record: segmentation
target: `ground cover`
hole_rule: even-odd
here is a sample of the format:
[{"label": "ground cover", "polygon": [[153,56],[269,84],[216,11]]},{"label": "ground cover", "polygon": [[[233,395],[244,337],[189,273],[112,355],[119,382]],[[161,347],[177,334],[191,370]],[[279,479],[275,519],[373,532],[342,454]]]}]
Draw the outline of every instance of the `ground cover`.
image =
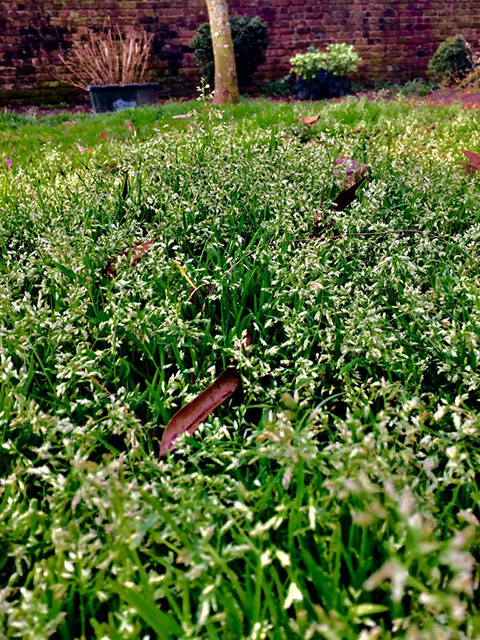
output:
[{"label": "ground cover", "polygon": [[[480,152],[480,120],[471,109],[351,100],[340,103],[304,104],[252,101],[222,110],[201,102],[175,104],[112,115],[0,116],[0,325],[1,329],[0,456],[0,630],[5,638],[184,638],[467,639],[480,637],[478,604],[479,334],[479,179],[461,169],[462,148]],[[180,440],[175,451],[160,459],[157,439],[175,411],[197,397],[229,364],[239,368],[243,390],[215,410],[195,434]],[[331,204],[353,178],[341,157],[369,166],[353,202],[342,211]],[[321,115],[312,125],[301,121],[300,116]],[[204,285],[201,295],[191,296],[192,286]],[[247,351],[241,343],[249,334],[253,342]]]}]

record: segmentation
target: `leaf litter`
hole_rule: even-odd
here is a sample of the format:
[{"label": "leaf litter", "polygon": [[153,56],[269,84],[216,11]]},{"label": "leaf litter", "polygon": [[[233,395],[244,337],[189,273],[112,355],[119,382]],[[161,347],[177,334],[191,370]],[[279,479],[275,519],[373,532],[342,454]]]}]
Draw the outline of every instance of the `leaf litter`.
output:
[{"label": "leaf litter", "polygon": [[181,434],[186,433],[192,435],[210,414],[219,406],[231,397],[241,386],[241,378],[237,368],[229,367],[222,372],[211,385],[210,385],[192,401],[183,407],[172,417],[163,433],[160,446],[160,455],[163,456],[169,451],[175,448],[175,441]]}]

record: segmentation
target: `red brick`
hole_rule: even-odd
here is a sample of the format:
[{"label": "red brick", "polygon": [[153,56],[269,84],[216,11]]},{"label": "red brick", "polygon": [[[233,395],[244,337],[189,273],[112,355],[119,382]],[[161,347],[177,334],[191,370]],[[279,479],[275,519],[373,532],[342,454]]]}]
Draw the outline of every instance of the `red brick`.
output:
[{"label": "red brick", "polygon": [[[297,51],[304,50],[311,44],[318,46],[337,41],[354,43],[363,59],[358,78],[372,80],[398,80],[423,75],[430,56],[443,39],[462,31],[476,46],[479,42],[480,4],[477,0],[338,0],[230,0],[231,15],[259,15],[268,21],[270,32],[270,44],[266,62],[256,75],[258,81],[281,76],[289,71],[289,58]],[[52,69],[58,60],[58,50],[50,51],[46,45],[56,38],[62,52],[75,37],[83,35],[93,26],[101,26],[106,15],[110,17],[112,24],[118,23],[127,31],[147,28],[157,33],[162,45],[161,52],[152,59],[152,68],[158,71],[163,90],[183,86],[187,93],[198,84],[200,74],[188,49],[197,26],[206,21],[205,0],[24,0],[22,11],[17,10],[17,3],[6,3],[3,9],[0,31],[0,92],[12,89],[47,88],[52,80]],[[32,74],[22,76],[19,70],[33,67]],[[417,55],[419,49],[429,54],[421,57]]]}]

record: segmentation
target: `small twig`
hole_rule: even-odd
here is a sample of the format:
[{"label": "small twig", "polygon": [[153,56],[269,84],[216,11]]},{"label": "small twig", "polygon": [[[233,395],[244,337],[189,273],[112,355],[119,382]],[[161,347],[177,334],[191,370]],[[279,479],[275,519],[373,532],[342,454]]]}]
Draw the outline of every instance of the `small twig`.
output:
[{"label": "small twig", "polygon": [[404,229],[398,230],[391,230],[372,232],[360,232],[344,234],[339,234],[332,236],[332,239],[336,239],[344,237],[354,237],[358,236],[361,237],[376,236],[396,234],[420,234],[427,235],[434,238],[443,240],[448,239],[446,236],[440,236],[424,230]]},{"label": "small twig", "polygon": [[143,422],[128,405],[118,398],[101,383],[95,378],[86,372],[82,370],[72,361],[70,362],[76,370],[78,374],[84,375],[91,383],[95,385],[103,391],[112,398],[121,406],[134,416],[141,425]]},{"label": "small twig", "polygon": [[232,272],[236,266],[237,266],[244,261],[244,260],[257,251],[257,249],[253,249],[248,252],[244,255],[231,266],[224,274],[228,274]]}]

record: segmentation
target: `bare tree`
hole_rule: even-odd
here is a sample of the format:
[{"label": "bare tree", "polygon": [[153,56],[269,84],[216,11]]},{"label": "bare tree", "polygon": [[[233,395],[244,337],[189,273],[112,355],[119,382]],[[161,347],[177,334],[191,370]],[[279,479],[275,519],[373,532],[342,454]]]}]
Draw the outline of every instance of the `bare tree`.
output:
[{"label": "bare tree", "polygon": [[218,104],[232,103],[237,101],[239,97],[239,93],[235,60],[228,11],[228,0],[206,0],[210,26],[214,56],[215,76],[215,83],[214,102]]}]

